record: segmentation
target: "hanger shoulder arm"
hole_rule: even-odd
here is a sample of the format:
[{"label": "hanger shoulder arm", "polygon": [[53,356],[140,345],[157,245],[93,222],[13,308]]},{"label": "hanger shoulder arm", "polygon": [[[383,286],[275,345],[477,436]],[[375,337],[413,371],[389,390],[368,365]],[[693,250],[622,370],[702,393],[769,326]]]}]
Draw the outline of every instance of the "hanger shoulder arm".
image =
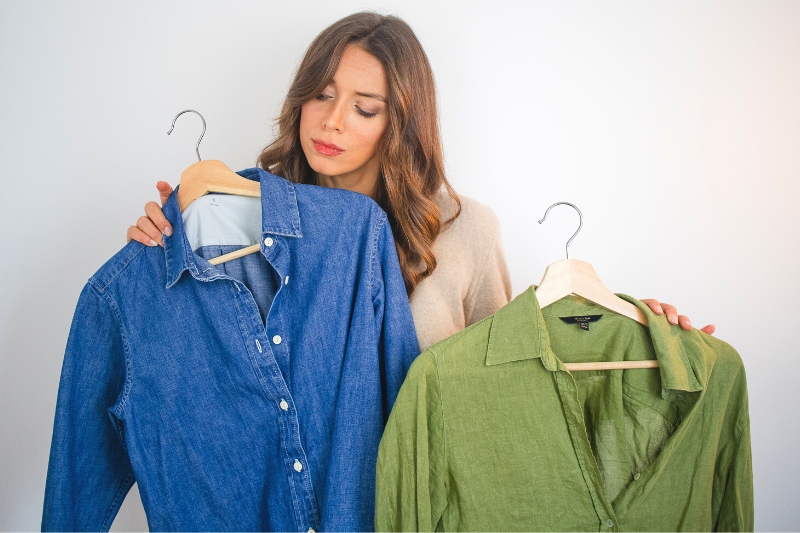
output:
[{"label": "hanger shoulder arm", "polygon": [[658,360],[644,360],[640,361],[625,361],[603,362],[568,363],[564,363],[565,368],[570,371],[597,370],[637,369],[656,368],[660,366]]},{"label": "hanger shoulder arm", "polygon": [[182,173],[178,193],[178,200],[181,211],[198,198],[212,192],[239,195],[239,196],[260,197],[260,183],[241,177],[220,161],[212,160],[205,160],[193,164]]}]

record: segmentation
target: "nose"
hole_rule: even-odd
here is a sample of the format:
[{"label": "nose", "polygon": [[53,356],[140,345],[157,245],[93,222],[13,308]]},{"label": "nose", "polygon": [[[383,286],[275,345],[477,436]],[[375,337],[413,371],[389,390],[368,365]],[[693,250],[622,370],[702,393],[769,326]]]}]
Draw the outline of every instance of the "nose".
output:
[{"label": "nose", "polygon": [[342,127],[343,111],[343,102],[335,102],[330,108],[328,114],[324,117],[323,124],[323,128],[327,130],[341,131]]}]

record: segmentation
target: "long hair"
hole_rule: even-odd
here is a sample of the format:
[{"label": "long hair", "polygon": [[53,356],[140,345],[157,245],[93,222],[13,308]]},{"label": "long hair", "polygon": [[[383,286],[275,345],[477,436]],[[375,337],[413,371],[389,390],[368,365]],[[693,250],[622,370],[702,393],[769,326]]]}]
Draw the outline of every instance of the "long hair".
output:
[{"label": "long hair", "polygon": [[[296,183],[316,184],[316,175],[309,165],[300,145],[299,128],[302,105],[322,92],[332,80],[345,47],[353,43],[378,59],[385,69],[389,90],[389,124],[379,144],[380,172],[375,200],[385,210],[393,232],[401,269],[408,294],[436,268],[437,260],[433,251],[433,243],[446,226],[461,213],[460,200],[445,176],[433,74],[424,50],[410,27],[401,18],[362,12],[345,17],[322,31],[310,45],[300,65],[286,97],[279,117],[277,138],[263,150],[258,159],[261,167]],[[456,206],[454,217],[444,222],[435,198],[443,186]]]}]

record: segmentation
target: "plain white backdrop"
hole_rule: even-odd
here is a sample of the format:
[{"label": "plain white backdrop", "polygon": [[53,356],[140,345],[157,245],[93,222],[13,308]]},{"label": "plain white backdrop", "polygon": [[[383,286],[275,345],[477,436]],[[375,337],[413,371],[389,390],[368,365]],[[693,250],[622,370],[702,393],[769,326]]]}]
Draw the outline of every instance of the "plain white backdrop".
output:
[{"label": "plain white backdrop", "polygon": [[[413,27],[429,56],[436,77],[447,169],[454,188],[491,206],[500,218],[515,295],[540,280],[546,265],[564,257],[564,244],[577,226],[577,216],[567,207],[556,208],[541,227],[536,222],[552,202],[569,200],[585,212],[584,229],[571,246],[571,257],[590,262],[613,291],[675,303],[698,326],[715,322],[718,336],[738,349],[745,363],[749,384],[757,530],[795,530],[800,522],[800,461],[797,455],[800,364],[798,345],[800,245],[800,1],[566,2],[562,1],[440,2],[434,0],[309,2],[227,1],[137,2],[0,0],[0,218],[4,258],[0,267],[0,530],[39,529],[55,401],[64,348],[77,297],[87,278],[125,243],[125,232],[155,193],[158,178],[177,184],[181,171],[193,162],[199,119],[183,116],[172,136],[165,135],[175,114],[189,107],[203,112],[209,126],[200,154],[238,169],[254,166],[259,150],[274,137],[274,118],[307,45],[319,31],[343,16],[364,9],[401,16]],[[127,499],[113,529],[147,529],[136,491]]]}]

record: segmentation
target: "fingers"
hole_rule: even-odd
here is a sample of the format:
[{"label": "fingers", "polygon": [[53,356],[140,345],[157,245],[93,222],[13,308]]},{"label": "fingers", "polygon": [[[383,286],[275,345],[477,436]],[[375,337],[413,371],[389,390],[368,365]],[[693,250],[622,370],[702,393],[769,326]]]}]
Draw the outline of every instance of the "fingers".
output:
[{"label": "fingers", "polygon": [[[666,315],[668,322],[673,325],[679,325],[679,318],[676,307],[662,302],[661,306],[663,310]],[[688,321],[688,318],[684,317],[687,321]]]},{"label": "fingers", "polygon": [[[654,299],[642,299],[641,301],[647,305],[655,314],[659,315],[666,314],[668,321],[673,325],[679,324],[679,319],[676,308],[669,304],[660,302]],[[687,322],[688,318],[684,317]]]},{"label": "fingers", "polygon": [[[669,323],[673,325],[680,325],[681,328],[688,331],[692,330],[692,325],[689,317],[682,315],[678,315],[676,307],[666,303],[661,303],[657,300],[653,299],[642,299],[641,301],[647,305],[657,315],[665,314]],[[710,335],[714,333],[716,328],[713,324],[710,324],[700,329],[700,330]]]},{"label": "fingers", "polygon": [[173,189],[168,183],[163,181],[158,181],[156,187],[159,192],[161,206],[164,206],[169,197],[172,193]]},{"label": "fingers", "polygon": [[147,246],[158,246],[159,243],[155,241],[146,233],[141,230],[136,226],[129,226],[127,233],[127,241],[135,240]]},{"label": "fingers", "polygon": [[[692,330],[691,320],[685,315],[679,315],[679,324],[683,329],[688,331]],[[713,324],[708,324],[699,330],[711,335],[714,333],[716,328]]]},{"label": "fingers", "polygon": [[[163,241],[162,234],[168,236],[172,236],[172,228],[159,205],[152,201],[145,204],[145,211],[146,215],[139,218],[136,225],[128,227],[127,236],[128,241],[135,240],[147,246],[155,246],[159,245],[163,246]],[[174,190],[167,182],[159,181],[156,186],[159,191],[161,204],[164,205],[167,200]]]},{"label": "fingers", "polygon": [[[148,222],[154,226],[158,232],[168,236],[172,236],[172,227],[166,219],[160,206],[154,202],[150,201],[145,206],[145,212],[148,218]],[[142,226],[137,223],[138,227],[149,234],[150,234],[148,225]],[[160,234],[158,239],[155,240],[160,240]]]},{"label": "fingers", "polygon": [[162,233],[147,216],[142,216],[137,221],[136,228],[147,236],[148,241],[152,241],[159,245],[163,246]]},{"label": "fingers", "polygon": [[664,312],[659,301],[654,299],[642,299],[641,301],[647,305],[655,314],[660,315]]},{"label": "fingers", "polygon": [[654,299],[641,299],[640,301],[644,303],[656,314],[663,314],[663,309],[662,311],[661,305],[659,301]]},{"label": "fingers", "polygon": [[710,335],[712,335],[715,331],[715,325],[711,324],[709,324],[700,329],[700,331],[702,331]]}]

